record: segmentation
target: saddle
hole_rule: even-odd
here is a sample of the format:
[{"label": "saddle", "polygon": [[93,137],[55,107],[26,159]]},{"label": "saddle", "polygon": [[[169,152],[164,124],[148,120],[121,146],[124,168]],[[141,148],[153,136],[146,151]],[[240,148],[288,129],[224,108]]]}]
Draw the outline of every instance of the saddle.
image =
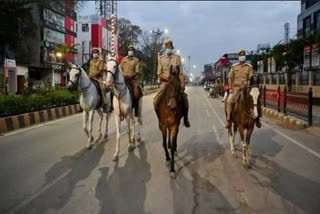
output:
[{"label": "saddle", "polygon": [[[135,101],[135,98],[133,93],[133,89],[132,89],[130,84],[128,83],[130,82],[125,81],[125,83],[129,91],[129,92],[131,99],[131,100]],[[138,86],[140,98],[141,97],[143,96],[143,92],[141,87],[140,85]],[[132,108],[133,108],[135,107],[134,102],[132,102]]]}]

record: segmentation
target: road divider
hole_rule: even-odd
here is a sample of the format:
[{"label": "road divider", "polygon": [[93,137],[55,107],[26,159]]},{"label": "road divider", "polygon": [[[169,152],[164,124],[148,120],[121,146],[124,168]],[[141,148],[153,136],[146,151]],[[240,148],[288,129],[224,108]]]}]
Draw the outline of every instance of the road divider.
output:
[{"label": "road divider", "polygon": [[60,107],[44,110],[33,112],[17,115],[6,117],[0,118],[0,133],[4,133],[16,130],[21,128],[25,128],[34,125],[50,121],[61,118],[78,113],[81,111],[80,105],[78,104],[73,104],[75,105],[71,105]]}]

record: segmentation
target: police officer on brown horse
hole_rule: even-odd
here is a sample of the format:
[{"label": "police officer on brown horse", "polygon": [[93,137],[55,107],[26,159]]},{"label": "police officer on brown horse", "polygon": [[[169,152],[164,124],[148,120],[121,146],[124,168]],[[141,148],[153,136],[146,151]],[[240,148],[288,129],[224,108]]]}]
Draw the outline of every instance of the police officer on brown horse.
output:
[{"label": "police officer on brown horse", "polygon": [[181,94],[183,99],[184,115],[184,123],[186,127],[190,127],[190,124],[188,116],[189,106],[187,95],[184,91],[185,91],[185,81],[183,71],[181,64],[181,60],[179,55],[175,55],[173,49],[174,49],[172,40],[166,40],[165,43],[165,54],[161,56],[160,56],[158,64],[157,76],[160,78],[160,89],[157,94],[154,98],[153,102],[155,111],[156,111],[157,115],[159,114],[159,104],[162,97],[164,93],[169,79],[170,73],[170,67],[173,66],[179,66],[180,72],[179,76],[181,88]]},{"label": "police officer on brown horse", "polygon": [[105,113],[110,112],[110,108],[107,104],[106,95],[106,90],[104,85],[102,81],[103,81],[103,74],[104,62],[99,57],[99,50],[97,49],[93,49],[92,52],[92,58],[89,63],[89,78],[97,81],[100,89],[101,90],[102,102],[102,106],[103,110]]},{"label": "police officer on brown horse", "polygon": [[139,75],[139,59],[134,56],[134,46],[130,45],[128,48],[128,55],[121,60],[120,66],[122,70],[124,78],[126,83],[130,86],[133,93],[133,103],[135,112],[135,116],[138,117],[139,111],[139,100],[143,95],[141,88],[140,88],[137,80]]},{"label": "police officer on brown horse", "polygon": [[[240,92],[240,88],[249,84],[250,80],[253,76],[253,68],[251,64],[245,62],[246,60],[246,55],[245,50],[240,50],[238,54],[239,60],[239,62],[232,65],[228,75],[228,83],[230,87],[229,96],[227,99],[226,106],[226,116],[227,121],[225,127],[226,128],[230,128],[231,126],[231,119],[230,117],[233,110],[233,107],[236,102],[236,100],[238,97]],[[259,118],[261,117],[261,108],[259,100],[258,103],[258,113],[259,115],[256,120],[256,126],[261,129],[261,123]]]}]

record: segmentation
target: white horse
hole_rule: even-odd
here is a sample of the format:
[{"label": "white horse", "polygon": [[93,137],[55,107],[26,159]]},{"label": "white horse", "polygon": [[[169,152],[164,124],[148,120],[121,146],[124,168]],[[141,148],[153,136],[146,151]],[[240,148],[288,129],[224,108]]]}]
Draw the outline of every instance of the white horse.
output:
[{"label": "white horse", "polygon": [[[98,94],[97,89],[93,82],[82,68],[77,65],[70,64],[71,70],[70,68],[69,74],[70,76],[67,88],[70,91],[74,91],[79,87],[81,91],[80,101],[80,105],[83,110],[83,126],[84,130],[88,137],[88,142],[86,147],[89,149],[93,146],[94,137],[92,135],[92,125],[95,111],[97,112],[100,118],[98,131],[99,133],[98,139],[95,141],[98,142],[102,136],[101,127],[103,119],[103,112],[99,106],[102,98]],[[106,127],[104,136],[105,140],[108,136],[108,124],[109,118],[111,113],[106,113]]]},{"label": "white horse", "polygon": [[117,130],[116,145],[116,150],[113,159],[114,161],[118,160],[120,149],[120,122],[125,118],[127,122],[128,128],[128,135],[129,139],[128,150],[130,152],[134,150],[136,146],[135,147],[135,142],[141,142],[140,127],[142,124],[142,119],[141,115],[142,111],[142,98],[140,98],[139,103],[139,108],[138,112],[139,116],[137,117],[138,121],[137,130],[137,136],[135,136],[135,118],[133,113],[132,100],[129,90],[125,83],[121,68],[118,63],[115,59],[111,59],[107,61],[107,72],[106,85],[109,87],[114,86],[114,91],[113,104],[115,116],[115,121]]}]

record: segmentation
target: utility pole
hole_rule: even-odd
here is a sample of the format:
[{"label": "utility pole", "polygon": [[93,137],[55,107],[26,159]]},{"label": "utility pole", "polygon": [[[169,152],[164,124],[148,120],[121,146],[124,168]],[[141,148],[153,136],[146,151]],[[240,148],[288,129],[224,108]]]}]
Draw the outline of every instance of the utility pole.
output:
[{"label": "utility pole", "polygon": [[192,57],[188,56],[189,62],[189,77],[191,74],[191,58]]}]

